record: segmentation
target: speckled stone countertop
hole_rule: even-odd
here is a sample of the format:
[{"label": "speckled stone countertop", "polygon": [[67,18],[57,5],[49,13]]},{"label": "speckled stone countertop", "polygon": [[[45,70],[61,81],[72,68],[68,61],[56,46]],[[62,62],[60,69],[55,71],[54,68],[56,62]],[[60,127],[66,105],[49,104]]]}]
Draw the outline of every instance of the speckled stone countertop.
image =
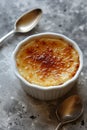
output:
[{"label": "speckled stone countertop", "polygon": [[[87,0],[53,0],[30,0],[32,1],[26,0],[0,0],[0,38],[6,34],[13,29],[13,26],[17,18],[25,12],[34,8],[38,7],[42,8],[43,12],[43,15],[41,19],[38,24],[33,30],[26,34],[16,34],[12,35],[7,39],[3,41],[4,45],[0,48],[0,130],[54,130],[57,125],[58,122],[56,118],[55,113],[56,108],[61,101],[66,97],[67,97],[76,93],[80,95],[83,101],[84,107],[84,113],[82,117],[78,120],[77,121],[67,125],[62,128],[65,130],[87,130]],[[30,35],[35,34],[41,32],[56,32],[61,33],[76,41],[83,53],[84,59],[84,66],[78,81],[76,85],[69,93],[65,95],[65,97],[52,101],[40,101],[36,99],[33,98],[25,93],[14,74],[12,67],[11,56],[13,51],[18,43]]]}]

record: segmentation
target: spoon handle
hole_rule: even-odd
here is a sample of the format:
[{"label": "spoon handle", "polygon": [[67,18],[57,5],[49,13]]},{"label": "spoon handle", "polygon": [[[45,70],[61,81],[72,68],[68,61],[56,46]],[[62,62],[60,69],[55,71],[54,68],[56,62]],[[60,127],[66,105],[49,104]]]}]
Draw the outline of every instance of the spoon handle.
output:
[{"label": "spoon handle", "polygon": [[61,127],[62,125],[61,121],[57,126],[55,130],[59,130]]},{"label": "spoon handle", "polygon": [[0,47],[3,43],[3,40],[7,38],[9,36],[14,33],[14,30],[11,31],[0,39]]}]

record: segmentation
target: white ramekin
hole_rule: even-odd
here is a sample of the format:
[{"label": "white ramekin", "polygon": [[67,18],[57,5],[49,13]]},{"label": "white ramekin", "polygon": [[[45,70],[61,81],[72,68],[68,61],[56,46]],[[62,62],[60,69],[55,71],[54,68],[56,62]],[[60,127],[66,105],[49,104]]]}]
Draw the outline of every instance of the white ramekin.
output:
[{"label": "white ramekin", "polygon": [[[83,63],[83,57],[82,53],[80,49],[76,43],[77,42],[75,42],[67,37],[61,34],[49,32],[47,32],[45,33],[36,34],[31,36],[30,36],[26,39],[19,43],[15,49],[12,56],[13,62],[13,68],[15,72],[16,75],[21,82],[24,89],[28,94],[38,99],[43,100],[52,100],[62,96],[68,92],[72,87],[72,85],[73,87],[75,83],[78,78],[79,75],[82,69]],[[77,51],[79,55],[80,64],[78,69],[74,77],[71,79],[67,81],[63,84],[62,85],[54,86],[47,87],[41,86],[34,84],[32,84],[27,81],[19,74],[16,64],[16,55],[19,50],[21,46],[30,40],[35,39],[40,37],[50,37],[57,38],[59,37],[64,39],[68,41]]]}]

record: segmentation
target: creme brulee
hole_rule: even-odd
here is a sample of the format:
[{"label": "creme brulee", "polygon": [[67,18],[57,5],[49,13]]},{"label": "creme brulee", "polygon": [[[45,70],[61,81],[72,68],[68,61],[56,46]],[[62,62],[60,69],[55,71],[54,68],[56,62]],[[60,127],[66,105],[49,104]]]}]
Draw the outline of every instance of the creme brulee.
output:
[{"label": "creme brulee", "polygon": [[18,70],[21,76],[25,79],[30,83],[39,85],[40,86],[56,86],[62,84],[68,80],[70,80],[76,73],[79,67],[79,56],[77,51],[66,41],[61,38],[57,39],[49,38],[49,37],[47,38],[41,38],[29,41],[30,42],[26,44],[21,47],[18,52],[16,56],[16,61]]}]

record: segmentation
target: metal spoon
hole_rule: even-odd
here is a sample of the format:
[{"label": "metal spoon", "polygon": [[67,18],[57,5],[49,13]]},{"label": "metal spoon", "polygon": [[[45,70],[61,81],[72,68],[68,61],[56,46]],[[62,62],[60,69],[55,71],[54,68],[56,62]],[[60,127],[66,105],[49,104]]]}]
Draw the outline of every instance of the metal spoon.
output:
[{"label": "metal spoon", "polygon": [[40,18],[42,14],[42,10],[38,8],[33,10],[32,10],[28,12],[23,15],[16,21],[14,25],[14,29],[0,39],[0,44],[1,46],[1,42],[6,38],[13,33],[20,32],[21,33],[25,33],[29,31],[35,27],[40,19]]},{"label": "metal spoon", "polygon": [[59,107],[56,111],[56,115],[57,117],[60,121],[60,122],[56,128],[55,130],[59,130],[60,128],[61,127],[65,124],[76,120],[77,119],[82,115],[83,111],[83,107],[80,97],[78,95],[75,95],[71,96],[68,98],[64,100],[64,101]]}]

